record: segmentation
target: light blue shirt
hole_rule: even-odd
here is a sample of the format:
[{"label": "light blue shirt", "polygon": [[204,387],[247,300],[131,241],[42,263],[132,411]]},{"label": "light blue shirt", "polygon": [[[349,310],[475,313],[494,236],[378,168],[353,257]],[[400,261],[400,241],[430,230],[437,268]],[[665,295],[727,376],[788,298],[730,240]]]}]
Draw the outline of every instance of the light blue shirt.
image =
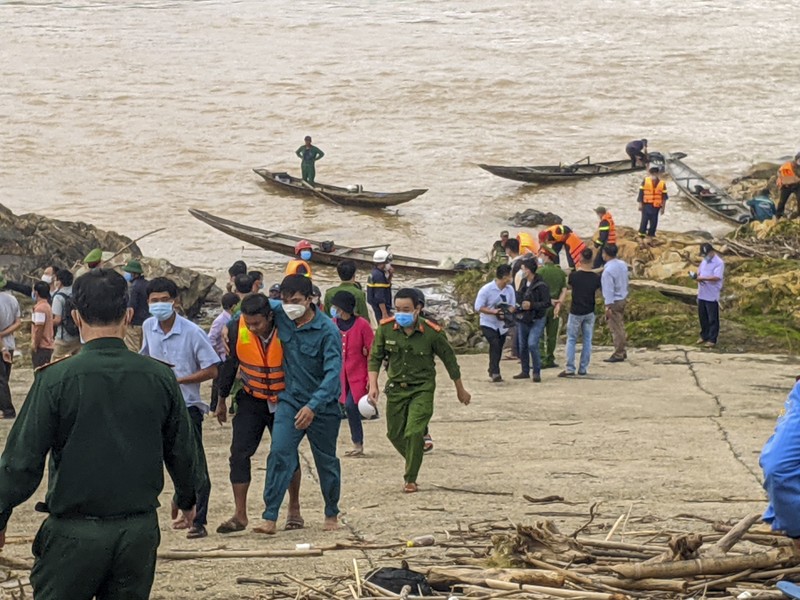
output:
[{"label": "light blue shirt", "polygon": [[615,258],[606,263],[601,278],[602,291],[605,304],[607,306],[616,302],[627,299],[628,293],[628,272],[627,265],[624,261]]},{"label": "light blue shirt", "polygon": [[[210,342],[205,332],[197,325],[180,315],[176,315],[175,321],[169,333],[164,333],[158,320],[154,317],[149,318],[142,324],[143,336],[143,345],[140,354],[154,358],[171,365],[177,378],[188,376],[219,363],[220,359]],[[180,386],[186,407],[198,407],[205,415],[209,410],[209,406],[201,400],[200,391],[201,383],[180,384]]]},{"label": "light blue shirt", "polygon": [[[479,291],[474,304],[474,309],[479,312],[481,308],[496,308],[499,303],[506,303],[512,305],[516,305],[515,292],[511,284],[506,285],[502,290],[497,286],[496,280],[493,280],[482,287]],[[508,329],[503,321],[494,315],[486,314],[481,312],[479,315],[480,325],[498,330],[502,333],[506,333]]]}]

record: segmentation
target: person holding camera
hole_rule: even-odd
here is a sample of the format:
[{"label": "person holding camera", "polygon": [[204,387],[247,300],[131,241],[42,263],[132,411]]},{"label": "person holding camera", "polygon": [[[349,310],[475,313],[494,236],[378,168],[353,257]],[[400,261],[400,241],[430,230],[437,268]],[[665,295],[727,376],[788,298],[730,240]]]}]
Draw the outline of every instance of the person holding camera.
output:
[{"label": "person holding camera", "polygon": [[503,348],[509,328],[509,324],[516,302],[516,296],[512,283],[512,267],[508,265],[499,265],[496,270],[495,279],[484,285],[480,290],[475,300],[474,309],[479,313],[481,330],[489,345],[489,373],[491,381],[495,383],[501,382],[500,363]]}]

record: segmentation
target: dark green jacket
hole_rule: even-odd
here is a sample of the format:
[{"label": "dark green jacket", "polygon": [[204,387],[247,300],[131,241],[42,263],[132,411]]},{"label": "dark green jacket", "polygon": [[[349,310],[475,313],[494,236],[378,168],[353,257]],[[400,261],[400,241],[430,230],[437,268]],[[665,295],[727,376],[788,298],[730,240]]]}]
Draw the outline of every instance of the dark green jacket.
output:
[{"label": "dark green jacket", "polygon": [[4,529],[13,509],[33,495],[41,482],[46,458],[50,454],[49,479],[46,503],[52,515],[70,517],[114,517],[151,512],[159,506],[158,497],[164,486],[163,467],[167,467],[175,486],[177,503],[181,509],[190,509],[195,503],[195,454],[188,413],[174,374],[167,365],[129,351],[121,339],[105,338],[87,342],[76,356],[54,363],[38,371],[24,404],[10,432],[0,462],[0,529]]},{"label": "dark green jacket", "polygon": [[378,372],[385,358],[388,358],[388,384],[402,384],[418,386],[425,385],[434,390],[436,377],[434,357],[440,357],[451,379],[455,381],[461,378],[460,369],[454,352],[441,328],[420,317],[411,335],[407,335],[393,317],[382,321],[377,330],[369,360],[369,372]]},{"label": "dark green jacket", "polygon": [[346,291],[354,295],[356,301],[355,310],[355,314],[364,318],[369,322],[370,318],[366,300],[366,293],[358,286],[354,283],[350,282],[342,282],[337,286],[327,290],[324,297],[324,310],[327,315],[331,316],[330,310],[333,298],[338,291]]}]

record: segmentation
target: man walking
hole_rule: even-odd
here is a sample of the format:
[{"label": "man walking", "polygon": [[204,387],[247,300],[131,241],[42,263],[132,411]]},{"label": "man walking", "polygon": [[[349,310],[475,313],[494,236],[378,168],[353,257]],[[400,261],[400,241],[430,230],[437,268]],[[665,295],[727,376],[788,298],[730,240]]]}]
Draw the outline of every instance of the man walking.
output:
[{"label": "man walking", "polygon": [[[257,451],[266,428],[272,434],[279,395],[287,387],[282,363],[283,351],[275,325],[275,314],[266,295],[250,294],[241,301],[241,315],[227,324],[229,353],[223,364],[217,381],[219,397],[215,415],[220,423],[225,423],[228,414],[227,399],[232,391],[237,375],[241,374],[241,386],[235,396],[237,411],[232,423],[232,437],[230,451],[230,475],[235,507],[234,515],[217,528],[217,533],[226,534],[245,530],[248,524],[247,496],[251,481],[251,458]],[[299,465],[289,487],[289,508],[285,529],[301,529],[304,525],[299,503],[301,474]]]},{"label": "man walking", "polygon": [[19,304],[15,297],[6,290],[6,279],[0,272],[0,410],[3,419],[13,419],[17,415],[12,402],[10,387],[10,377],[16,344],[14,334],[21,326],[21,312]]},{"label": "man walking", "polygon": [[282,302],[270,301],[282,348],[286,389],[280,392],[275,413],[264,495],[265,507],[262,523],[252,529],[256,532],[270,535],[275,533],[280,506],[299,466],[298,447],[303,438],[308,436],[324,501],[324,530],[338,530],[339,501],[341,480],[340,463],[336,455],[337,442],[341,418],[339,399],[341,393],[342,345],[339,331],[330,319],[317,309],[313,302],[313,284],[309,278],[298,274],[285,277],[281,284]]},{"label": "man walking", "polygon": [[702,261],[694,278],[698,284],[698,310],[701,332],[697,344],[712,348],[716,345],[720,328],[719,313],[719,300],[723,285],[724,269],[724,263],[710,243],[703,243],[700,247],[700,253]]},{"label": "man walking", "polygon": [[71,272],[65,269],[59,269],[56,274],[56,290],[52,298],[52,304],[53,322],[56,328],[56,332],[52,360],[55,361],[79,352],[81,345],[78,328],[73,318],[72,313],[74,306],[72,299],[72,286],[74,278]]},{"label": "man walking", "polygon": [[330,317],[333,298],[338,292],[345,291],[352,294],[355,299],[355,314],[366,319],[368,323],[370,318],[367,306],[366,294],[356,280],[357,267],[355,262],[351,260],[344,260],[337,264],[336,270],[341,282],[338,286],[333,287],[326,290],[323,304],[325,313]]},{"label": "man walking", "polygon": [[297,149],[296,154],[301,160],[301,174],[304,181],[313,186],[315,178],[315,162],[325,156],[324,152],[312,144],[312,139],[309,135],[304,138],[304,145]]},{"label": "man walking", "polygon": [[605,305],[605,317],[611,331],[614,347],[614,351],[610,357],[603,361],[608,363],[622,362],[627,358],[626,345],[626,334],[624,324],[624,311],[628,294],[628,271],[627,264],[617,257],[618,249],[616,245],[608,244],[603,249],[605,264],[601,279],[601,284]]},{"label": "man walking", "polygon": [[143,339],[142,326],[145,320],[149,318],[149,312],[147,294],[147,281],[144,276],[142,267],[140,262],[136,260],[130,260],[123,268],[125,280],[129,283],[129,306],[133,311],[133,316],[125,340],[126,344],[131,351],[137,352],[141,349]]},{"label": "man walking", "polygon": [[463,385],[459,366],[454,352],[441,328],[420,316],[423,305],[416,290],[403,287],[395,296],[395,316],[382,322],[377,329],[368,366],[369,387],[368,396],[371,403],[377,406],[379,372],[385,359],[388,359],[387,371],[388,379],[385,390],[387,401],[386,413],[387,425],[387,437],[405,460],[404,493],[418,492],[417,477],[422,463],[425,431],[433,413],[433,403],[436,384],[435,356],[441,360],[454,383],[458,400],[465,405],[469,404],[471,397]]},{"label": "man walking", "polygon": [[572,297],[570,312],[567,324],[566,359],[566,369],[560,373],[558,377],[570,377],[575,375],[575,355],[578,338],[581,334],[583,342],[577,374],[582,376],[587,375],[591,355],[593,334],[595,322],[595,300],[597,291],[601,289],[601,276],[592,270],[592,252],[591,248],[585,248],[578,269],[569,275],[568,282]]},{"label": "man walking", "polygon": [[542,246],[539,253],[540,261],[537,273],[547,285],[550,293],[551,305],[547,311],[544,334],[541,338],[541,347],[540,352],[542,369],[556,368],[558,366],[555,361],[555,350],[561,323],[560,314],[567,291],[567,276],[564,270],[558,265],[554,263],[556,256],[552,249],[546,246]]},{"label": "man walking", "polygon": [[127,308],[127,286],[121,275],[109,269],[95,269],[75,281],[75,302],[80,330],[86,345],[78,355],[40,369],[8,439],[0,463],[0,547],[5,543],[6,527],[13,509],[31,497],[40,485],[48,452],[50,469],[45,511],[49,512],[33,543],[34,564],[30,578],[36,600],[89,600],[96,598],[148,599],[154,577],[160,534],[156,510],[164,482],[164,464],[174,484],[176,503],[183,513],[182,520],[191,523],[194,513],[194,449],[189,421],[175,377],[168,366],[126,350],[123,338],[131,312]]},{"label": "man walking", "polygon": [[658,225],[659,215],[663,215],[668,197],[665,181],[659,178],[659,167],[654,166],[649,169],[650,175],[646,177],[641,184],[637,200],[639,204],[639,210],[642,214],[640,223],[639,236],[643,242],[647,237],[651,243],[655,238]]},{"label": "man walking", "polygon": [[495,279],[482,287],[478,293],[473,307],[479,314],[480,328],[489,345],[489,374],[491,381],[495,383],[502,382],[500,367],[502,352],[509,329],[503,317],[505,313],[511,313],[516,303],[516,298],[513,286],[511,284],[511,266],[506,264],[497,267]]},{"label": "man walking", "polygon": [[[209,407],[201,399],[200,392],[201,382],[217,377],[219,358],[203,330],[197,325],[174,312],[178,294],[177,286],[172,280],[162,277],[152,279],[147,285],[147,289],[150,317],[143,324],[143,346],[140,353],[157,359],[172,365],[193,427],[197,458],[196,480],[197,512],[193,523],[189,524],[187,538],[192,539],[207,537],[206,523],[211,484],[207,468],[202,438],[202,427],[204,415],[209,412]],[[172,524],[175,529],[185,529],[187,524],[181,520]]]}]

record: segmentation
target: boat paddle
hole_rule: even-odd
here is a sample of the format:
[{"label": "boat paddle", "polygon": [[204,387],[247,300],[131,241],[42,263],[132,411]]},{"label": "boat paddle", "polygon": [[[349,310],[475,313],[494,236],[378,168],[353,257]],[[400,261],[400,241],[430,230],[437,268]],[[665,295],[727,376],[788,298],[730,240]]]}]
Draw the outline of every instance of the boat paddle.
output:
[{"label": "boat paddle", "polygon": [[317,195],[337,206],[341,206],[341,204],[334,200],[330,197],[320,191],[306,181],[301,178],[301,183],[310,190]]}]

